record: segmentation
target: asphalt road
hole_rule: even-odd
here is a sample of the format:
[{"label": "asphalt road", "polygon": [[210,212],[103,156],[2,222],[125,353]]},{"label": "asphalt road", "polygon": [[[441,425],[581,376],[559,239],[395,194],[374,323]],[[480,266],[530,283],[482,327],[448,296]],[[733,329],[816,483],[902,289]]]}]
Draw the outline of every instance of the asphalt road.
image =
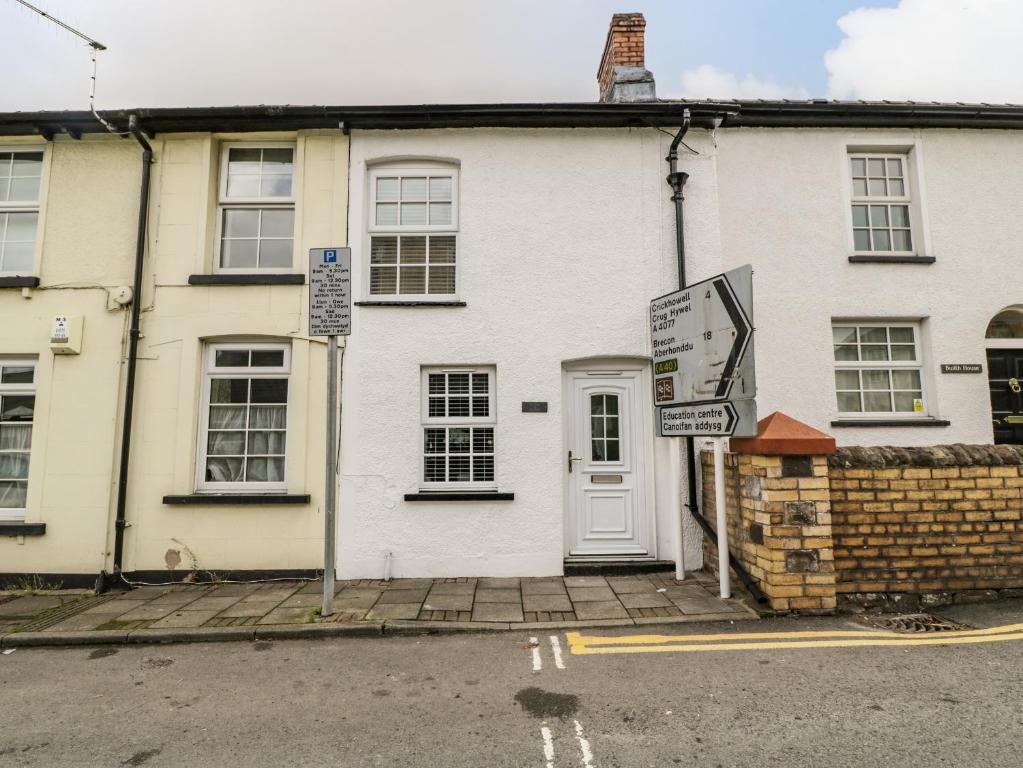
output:
[{"label": "asphalt road", "polygon": [[[564,632],[556,635],[562,670],[549,634],[528,635],[502,634],[217,644],[21,649],[0,657],[0,766],[218,766],[386,766],[473,767],[750,766],[867,767],[874,766],[1013,766],[1023,764],[1023,639],[970,644],[783,648],[573,655]],[[680,634],[848,630],[858,628],[848,619],[786,620],[648,628],[641,633]],[[1023,622],[1023,605],[1006,603],[945,612],[980,627]],[[582,630],[586,636],[639,635],[633,630]]]}]

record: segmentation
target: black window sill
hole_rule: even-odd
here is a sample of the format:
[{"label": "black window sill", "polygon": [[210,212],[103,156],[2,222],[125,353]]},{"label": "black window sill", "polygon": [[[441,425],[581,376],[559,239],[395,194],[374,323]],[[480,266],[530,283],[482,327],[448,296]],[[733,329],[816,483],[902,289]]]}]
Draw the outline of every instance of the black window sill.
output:
[{"label": "black window sill", "polygon": [[506,492],[477,492],[469,491],[461,492],[426,491],[424,492],[404,494],[404,500],[411,502],[450,501],[511,501],[515,498],[514,493]]},{"label": "black window sill", "polygon": [[213,493],[205,494],[198,493],[181,495],[167,495],[163,497],[163,504],[171,505],[301,505],[310,503],[311,498],[309,494],[265,493]]},{"label": "black window sill", "polygon": [[0,277],[0,288],[34,288],[39,286],[40,282],[39,277],[33,276],[8,276],[4,277]]},{"label": "black window sill", "polygon": [[0,524],[0,536],[37,536],[44,535],[46,530],[46,523],[28,523],[4,522]]},{"label": "black window sill", "polygon": [[227,285],[305,285],[305,274],[264,274],[254,273],[252,274],[194,274],[189,276],[188,281],[189,285],[210,285],[214,286]]},{"label": "black window sill", "polygon": [[894,419],[842,419],[829,422],[832,427],[950,427],[951,421],[942,419],[908,419],[904,420]]},{"label": "black window sill", "polygon": [[463,301],[397,301],[358,301],[354,302],[355,306],[366,307],[464,307],[468,305]]},{"label": "black window sill", "polygon": [[935,262],[936,258],[932,256],[885,256],[863,255],[853,255],[848,257],[850,263],[894,264],[930,264]]}]

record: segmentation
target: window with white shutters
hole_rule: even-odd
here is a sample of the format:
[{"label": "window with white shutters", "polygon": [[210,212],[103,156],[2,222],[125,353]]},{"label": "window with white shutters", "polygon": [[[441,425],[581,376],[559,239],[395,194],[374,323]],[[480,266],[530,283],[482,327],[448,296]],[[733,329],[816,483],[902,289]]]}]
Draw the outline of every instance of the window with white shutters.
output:
[{"label": "window with white shutters", "polygon": [[423,170],[386,168],[373,171],[370,176],[369,294],[373,297],[391,297],[432,299],[453,297],[457,294],[456,272],[457,250],[457,174],[453,169],[437,168]]},{"label": "window with white shutters", "polygon": [[495,372],[493,368],[424,368],[422,374],[423,420],[422,481],[424,488],[491,488],[496,486],[495,461],[495,437],[496,419],[494,384]]}]

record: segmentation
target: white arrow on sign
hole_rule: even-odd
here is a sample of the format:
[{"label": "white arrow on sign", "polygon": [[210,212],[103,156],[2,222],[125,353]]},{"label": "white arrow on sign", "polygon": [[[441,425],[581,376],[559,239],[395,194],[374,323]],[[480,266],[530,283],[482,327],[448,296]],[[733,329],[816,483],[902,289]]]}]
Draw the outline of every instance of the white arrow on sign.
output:
[{"label": "white arrow on sign", "polygon": [[659,436],[664,437],[700,437],[755,436],[757,431],[756,405],[754,400],[739,400],[741,401],[669,406],[658,408]]},{"label": "white arrow on sign", "polygon": [[752,294],[752,268],[748,265],[655,299],[650,303],[650,314],[654,371],[655,404],[661,406],[713,401],[752,399],[755,395],[755,375],[753,355]]}]

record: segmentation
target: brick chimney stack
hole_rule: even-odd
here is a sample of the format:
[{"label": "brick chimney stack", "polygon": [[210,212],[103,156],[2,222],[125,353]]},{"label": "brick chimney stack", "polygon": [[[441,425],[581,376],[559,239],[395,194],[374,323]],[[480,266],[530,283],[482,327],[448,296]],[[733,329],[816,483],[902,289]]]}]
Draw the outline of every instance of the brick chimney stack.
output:
[{"label": "brick chimney stack", "polygon": [[601,102],[631,102],[656,100],[654,79],[652,73],[645,69],[644,39],[646,23],[642,13],[613,14],[597,76]]}]

